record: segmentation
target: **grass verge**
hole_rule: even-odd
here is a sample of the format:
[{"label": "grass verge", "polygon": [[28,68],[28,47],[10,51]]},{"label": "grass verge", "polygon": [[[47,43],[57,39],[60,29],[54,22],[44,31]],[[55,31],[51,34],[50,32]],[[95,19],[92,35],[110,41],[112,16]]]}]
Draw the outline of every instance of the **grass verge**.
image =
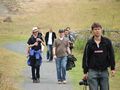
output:
[{"label": "grass verge", "polygon": [[1,64],[0,69],[0,90],[19,90],[18,82],[19,84],[20,82],[21,81],[23,77],[22,77],[21,73],[25,65],[22,63],[26,63],[24,62],[25,58],[22,58],[24,57],[20,55],[7,50],[2,48],[0,48],[0,56],[1,54],[0,59],[0,66]]}]

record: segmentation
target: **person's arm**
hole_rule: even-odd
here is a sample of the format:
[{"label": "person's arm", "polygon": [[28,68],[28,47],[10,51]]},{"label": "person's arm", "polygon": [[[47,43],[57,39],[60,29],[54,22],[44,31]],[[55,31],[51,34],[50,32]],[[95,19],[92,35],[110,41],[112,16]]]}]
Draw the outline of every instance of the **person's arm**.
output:
[{"label": "person's arm", "polygon": [[57,56],[56,55],[56,39],[53,44],[53,57],[55,60]]},{"label": "person's arm", "polygon": [[42,35],[42,38],[45,38],[45,34],[42,32],[41,31]]},{"label": "person's arm", "polygon": [[30,49],[28,44],[27,46],[26,53],[26,57],[30,56],[29,55],[29,53]]},{"label": "person's arm", "polygon": [[56,47],[53,47],[53,56],[56,56]]},{"label": "person's arm", "polygon": [[111,41],[109,44],[109,56],[110,62],[111,70],[115,70],[115,60],[114,51]]},{"label": "person's arm", "polygon": [[45,42],[47,46],[48,38],[48,33],[49,35],[48,31],[45,35]]},{"label": "person's arm", "polygon": [[56,47],[53,47],[53,58],[56,59],[57,58],[56,53]]},{"label": "person's arm", "polygon": [[56,38],[56,33],[54,31],[54,37],[56,40],[57,36]]},{"label": "person's arm", "polygon": [[70,54],[71,54],[70,48],[68,46],[67,48],[67,53]]},{"label": "person's arm", "polygon": [[88,78],[88,67],[87,63],[88,57],[88,44],[86,44],[84,51],[83,57],[82,66],[84,74],[83,78],[86,79]]},{"label": "person's arm", "polygon": [[115,60],[114,51],[111,41],[109,43],[109,49],[108,47],[109,51],[109,57],[111,69],[111,75],[114,76],[115,74]]},{"label": "person's arm", "polygon": [[88,70],[88,62],[87,64],[88,58],[88,44],[86,44],[84,51],[83,57],[82,66],[84,74],[87,74]]},{"label": "person's arm", "polygon": [[33,46],[37,46],[38,44],[38,42],[33,43],[35,44],[31,44],[32,42],[32,38],[30,37],[27,42],[27,46],[28,48],[32,48]]},{"label": "person's arm", "polygon": [[45,45],[43,38],[41,36],[41,42],[44,47]]},{"label": "person's arm", "polygon": [[37,46],[39,44],[36,42],[33,44],[29,44],[31,45],[27,44],[26,55],[28,58],[29,54],[30,48],[34,47],[32,46]]},{"label": "person's arm", "polygon": [[71,54],[70,45],[69,40],[67,40],[67,53],[70,54]]},{"label": "person's arm", "polygon": [[28,45],[28,48],[32,48],[33,46],[37,46],[38,44],[38,42],[36,42],[33,44]]},{"label": "person's arm", "polygon": [[44,47],[45,45],[45,44],[42,40],[41,42]]},{"label": "person's arm", "polygon": [[45,45],[43,38],[41,37],[42,38],[38,38],[35,40],[39,42],[39,40],[44,47]]}]

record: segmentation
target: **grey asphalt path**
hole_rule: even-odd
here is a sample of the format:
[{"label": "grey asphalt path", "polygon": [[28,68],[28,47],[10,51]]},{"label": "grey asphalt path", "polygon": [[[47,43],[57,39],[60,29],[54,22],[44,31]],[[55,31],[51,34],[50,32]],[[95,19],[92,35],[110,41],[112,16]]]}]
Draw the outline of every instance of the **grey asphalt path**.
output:
[{"label": "grey asphalt path", "polygon": [[[57,81],[56,74],[56,70],[55,61],[51,62],[49,62],[46,60],[45,59],[45,53],[43,53],[43,62],[40,69],[40,78],[41,76],[40,81],[40,83],[32,83],[31,74],[31,68],[29,66],[27,67],[23,70],[23,74],[24,80],[21,85],[22,89],[23,90],[73,90],[72,87],[71,83],[68,77],[68,73],[67,76],[67,84],[58,84]],[[18,53],[26,55],[25,54],[26,46],[25,42],[18,42],[14,43],[10,43],[3,46],[8,49]]]}]

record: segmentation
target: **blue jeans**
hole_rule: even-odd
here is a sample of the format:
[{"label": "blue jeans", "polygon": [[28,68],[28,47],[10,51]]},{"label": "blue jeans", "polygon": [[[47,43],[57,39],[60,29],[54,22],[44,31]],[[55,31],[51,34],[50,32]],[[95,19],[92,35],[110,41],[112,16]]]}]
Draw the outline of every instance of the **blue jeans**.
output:
[{"label": "blue jeans", "polygon": [[53,55],[52,51],[53,47],[52,45],[47,45],[47,60],[48,58],[50,62],[51,61],[53,60]]},{"label": "blue jeans", "polygon": [[66,68],[67,60],[67,56],[62,56],[64,57],[57,57],[56,62],[57,76],[58,81],[61,81],[66,80]]},{"label": "blue jeans", "polygon": [[109,90],[109,75],[108,70],[101,71],[97,70],[89,69],[88,76],[88,81],[90,90],[98,90],[98,88],[101,88],[99,90]]}]

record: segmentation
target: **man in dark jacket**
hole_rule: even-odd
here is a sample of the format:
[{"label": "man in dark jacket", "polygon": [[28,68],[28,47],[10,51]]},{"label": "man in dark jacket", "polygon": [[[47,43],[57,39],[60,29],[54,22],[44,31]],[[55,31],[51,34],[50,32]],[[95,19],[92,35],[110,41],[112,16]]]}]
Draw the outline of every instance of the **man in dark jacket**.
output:
[{"label": "man in dark jacket", "polygon": [[111,41],[107,38],[102,36],[102,26],[98,23],[93,23],[91,27],[92,31],[93,37],[89,40],[88,41],[85,48],[83,58],[83,63],[82,67],[84,72],[84,79],[88,79],[89,86],[90,90],[98,90],[98,87],[100,87],[100,90],[109,90],[109,78],[108,69],[106,68],[111,67],[111,73],[113,77],[115,73],[115,63],[114,52]]},{"label": "man in dark jacket", "polygon": [[51,61],[53,60],[53,53],[52,52],[54,40],[56,39],[56,36],[55,31],[54,33],[51,27],[49,31],[50,32],[47,32],[45,36],[45,40],[47,47],[47,60],[48,58],[50,62]]}]

